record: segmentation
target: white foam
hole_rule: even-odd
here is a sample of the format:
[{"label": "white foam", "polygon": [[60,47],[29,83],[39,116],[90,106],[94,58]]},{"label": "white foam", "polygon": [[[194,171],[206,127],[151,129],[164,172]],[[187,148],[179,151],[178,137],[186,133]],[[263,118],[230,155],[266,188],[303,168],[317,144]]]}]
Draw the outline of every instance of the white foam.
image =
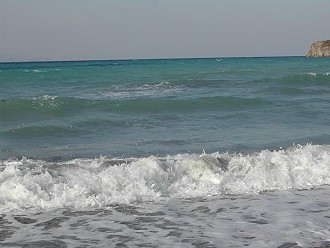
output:
[{"label": "white foam", "polygon": [[33,107],[37,109],[42,107],[46,106],[50,107],[55,108],[59,107],[62,103],[58,101],[57,100],[58,96],[54,96],[45,95],[35,98],[33,98]]},{"label": "white foam", "polygon": [[329,76],[330,74],[329,72],[321,73],[310,72],[306,74],[314,77],[321,76],[319,75],[324,76]]},{"label": "white foam", "polygon": [[145,83],[141,85],[139,84],[134,85],[128,88],[127,87],[123,88],[117,86],[106,91],[96,94],[92,95],[92,98],[101,99],[124,99],[140,97],[144,97],[165,96],[183,91],[185,89],[182,87],[166,81],[156,82]]},{"label": "white foam", "polygon": [[310,72],[306,74],[314,77],[318,76],[317,75],[317,74],[318,73]]},{"label": "white foam", "polygon": [[272,151],[264,150],[259,153],[247,155],[235,154],[182,154],[160,158],[154,157],[124,160],[117,160],[103,157],[96,159],[79,159],[58,163],[53,163],[28,159],[16,160],[8,160],[0,162],[0,213],[16,209],[35,208],[83,207],[96,206],[102,207],[113,204],[126,204],[171,198],[202,197],[209,195],[238,194],[254,194],[269,190],[308,189],[322,185],[330,184],[330,146],[307,145],[294,147],[287,150]]}]

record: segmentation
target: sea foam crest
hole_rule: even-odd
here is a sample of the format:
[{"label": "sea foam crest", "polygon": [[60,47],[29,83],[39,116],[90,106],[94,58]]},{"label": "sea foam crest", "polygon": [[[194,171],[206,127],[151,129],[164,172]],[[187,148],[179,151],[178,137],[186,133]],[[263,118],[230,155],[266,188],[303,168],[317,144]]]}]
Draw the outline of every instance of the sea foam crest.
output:
[{"label": "sea foam crest", "polygon": [[36,98],[33,98],[32,105],[33,103],[33,107],[39,109],[37,108],[48,107],[46,106],[55,108],[62,104],[61,103],[57,101],[58,97],[59,96],[54,96],[44,95]]},{"label": "sea foam crest", "polygon": [[139,83],[133,84],[128,87],[127,86],[123,87],[117,85],[103,92],[99,92],[99,93],[90,97],[97,99],[126,99],[140,97],[151,97],[166,96],[180,92],[182,92],[183,88],[182,86],[171,83],[167,81],[163,81],[161,82],[149,82],[141,84]]},{"label": "sea foam crest", "polygon": [[49,162],[24,158],[20,160],[5,160],[0,163],[0,213],[14,210],[69,207],[82,208],[90,206],[104,207],[114,204],[127,204],[171,198],[202,197],[210,195],[241,194],[254,194],[269,190],[306,189],[330,184],[330,145],[305,145],[277,151],[264,150],[258,153],[248,155],[223,153],[203,154],[180,154],[175,156],[122,159],[112,159],[104,157],[96,159],[79,159],[63,162]]},{"label": "sea foam crest", "polygon": [[315,77],[320,76],[329,76],[330,74],[330,72],[319,73],[313,72],[308,72],[307,75]]}]

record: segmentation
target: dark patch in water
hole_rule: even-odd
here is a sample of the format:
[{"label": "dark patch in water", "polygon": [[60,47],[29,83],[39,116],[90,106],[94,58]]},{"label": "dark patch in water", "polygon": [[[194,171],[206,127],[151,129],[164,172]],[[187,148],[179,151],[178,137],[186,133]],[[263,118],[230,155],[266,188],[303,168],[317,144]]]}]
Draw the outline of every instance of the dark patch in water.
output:
[{"label": "dark patch in water", "polygon": [[44,229],[47,230],[55,228],[59,228],[61,227],[61,223],[62,223],[69,219],[68,217],[56,217],[51,220],[41,223],[40,223],[34,226],[44,226]]},{"label": "dark patch in water", "polygon": [[21,245],[21,247],[26,248],[42,247],[45,248],[64,248],[68,247],[65,242],[58,240],[44,241],[46,240],[41,240],[39,241],[29,242]]},{"label": "dark patch in water", "polygon": [[65,216],[71,216],[75,217],[79,216],[92,215],[96,215],[103,211],[101,210],[85,211],[78,211],[68,210],[64,210],[62,214]]},{"label": "dark patch in water", "polygon": [[162,211],[158,211],[154,212],[149,212],[145,214],[148,216],[162,216],[166,215],[166,213]]},{"label": "dark patch in water", "polygon": [[3,229],[5,230],[0,230],[0,241],[3,241],[7,239],[8,238],[10,238],[14,235],[15,231],[10,229]]},{"label": "dark patch in water", "polygon": [[216,213],[224,212],[226,209],[224,208],[220,208],[216,210]]},{"label": "dark patch in water", "polygon": [[191,212],[198,212],[207,213],[211,211],[207,206],[201,206],[197,207],[197,208],[190,211]]},{"label": "dark patch in water", "polygon": [[97,231],[99,232],[114,233],[120,233],[124,231],[125,230],[119,229],[114,229],[106,227],[100,227],[102,228],[98,228]]},{"label": "dark patch in water", "polygon": [[172,230],[174,231],[170,231],[166,236],[167,238],[168,236],[181,237],[182,236],[182,232],[181,232],[178,230]]},{"label": "dark patch in water", "polygon": [[[108,234],[107,239],[118,239],[120,241],[124,242],[128,242],[134,239],[132,238],[134,237],[130,237],[126,235],[120,235],[110,234],[112,235],[109,235]],[[127,245],[123,246],[126,247],[126,246]]]},{"label": "dark patch in water", "polygon": [[215,246],[211,244],[209,243],[211,242],[205,241],[196,241],[198,242],[194,242],[193,245],[197,248],[214,248]]},{"label": "dark patch in water", "polygon": [[143,213],[138,211],[137,208],[137,207],[125,205],[119,205],[115,207],[116,211],[122,213],[132,215],[144,215]]},{"label": "dark patch in water", "polygon": [[37,222],[37,220],[26,217],[18,216],[14,216],[14,219],[20,223],[25,224],[31,224]]},{"label": "dark patch in water", "polygon": [[249,222],[251,223],[260,224],[268,224],[268,221],[264,219],[255,217],[250,215],[246,215],[245,217],[244,215],[244,219]]},{"label": "dark patch in water", "polygon": [[299,248],[302,247],[297,244],[298,243],[293,243],[287,242],[279,246],[277,247],[279,248]]}]

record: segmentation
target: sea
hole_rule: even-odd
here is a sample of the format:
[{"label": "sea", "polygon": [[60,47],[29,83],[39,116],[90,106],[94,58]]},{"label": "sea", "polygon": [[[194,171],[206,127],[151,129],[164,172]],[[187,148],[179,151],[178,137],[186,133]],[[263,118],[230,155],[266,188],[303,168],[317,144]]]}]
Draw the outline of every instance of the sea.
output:
[{"label": "sea", "polygon": [[161,59],[0,63],[0,247],[177,247],[273,247],[286,248],[309,247],[330,248],[330,58],[280,57],[246,58]]}]

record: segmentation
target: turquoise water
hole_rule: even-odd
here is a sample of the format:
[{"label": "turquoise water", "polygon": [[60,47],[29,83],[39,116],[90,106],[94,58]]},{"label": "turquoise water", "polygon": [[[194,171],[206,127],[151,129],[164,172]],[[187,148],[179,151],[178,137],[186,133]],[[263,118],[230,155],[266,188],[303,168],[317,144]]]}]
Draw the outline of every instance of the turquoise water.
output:
[{"label": "turquoise water", "polygon": [[330,243],[329,221],[330,215],[330,59],[308,59],[304,57],[278,57],[274,58],[226,58],[192,59],[100,61],[25,63],[0,63],[0,247],[272,247],[328,247]]},{"label": "turquoise water", "polygon": [[282,58],[242,58],[104,61],[28,63],[0,64],[0,158],[23,157],[62,160],[83,157],[90,158],[99,156],[126,157],[143,157],[153,155],[163,156],[169,154],[213,152],[220,151],[249,152],[268,148],[272,149],[287,148],[295,144],[330,144],[329,124],[330,120],[328,108],[330,99],[330,59],[307,59],[303,57],[284,57]]}]

